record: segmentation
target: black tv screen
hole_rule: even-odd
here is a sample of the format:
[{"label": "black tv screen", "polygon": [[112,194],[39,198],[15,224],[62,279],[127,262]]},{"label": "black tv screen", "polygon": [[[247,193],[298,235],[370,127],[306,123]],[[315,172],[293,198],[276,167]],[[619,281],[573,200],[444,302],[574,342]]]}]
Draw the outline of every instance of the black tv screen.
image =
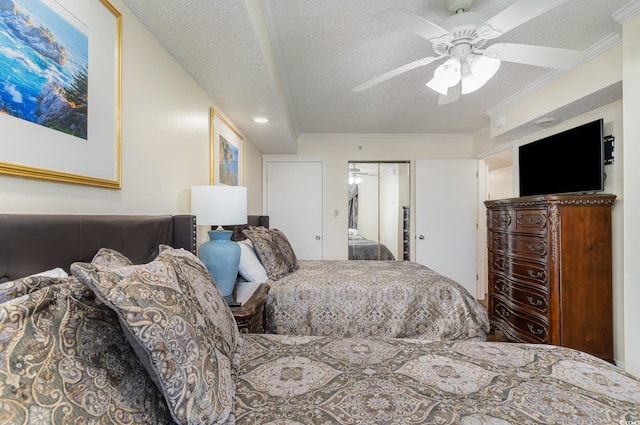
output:
[{"label": "black tv screen", "polygon": [[604,156],[603,119],[595,121],[573,128],[519,147],[519,180],[520,196],[600,192],[604,190]]}]

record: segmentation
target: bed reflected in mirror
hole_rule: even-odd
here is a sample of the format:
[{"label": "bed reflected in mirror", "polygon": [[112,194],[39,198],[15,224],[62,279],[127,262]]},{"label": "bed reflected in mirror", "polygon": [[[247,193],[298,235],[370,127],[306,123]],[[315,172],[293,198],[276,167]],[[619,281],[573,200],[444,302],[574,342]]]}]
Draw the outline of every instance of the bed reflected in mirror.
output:
[{"label": "bed reflected in mirror", "polygon": [[348,209],[349,221],[349,260],[410,260],[409,246],[410,164],[406,162],[349,162],[349,204]]}]

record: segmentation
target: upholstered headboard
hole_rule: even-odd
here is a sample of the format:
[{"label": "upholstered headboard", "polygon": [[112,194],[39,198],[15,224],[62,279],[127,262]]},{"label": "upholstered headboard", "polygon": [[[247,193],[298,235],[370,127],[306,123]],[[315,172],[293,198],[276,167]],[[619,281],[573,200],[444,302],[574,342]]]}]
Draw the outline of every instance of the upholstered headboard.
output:
[{"label": "upholstered headboard", "polygon": [[168,215],[156,216],[126,215],[67,215],[45,214],[0,214],[0,280],[17,278],[59,267],[68,272],[71,264],[76,261],[89,262],[98,250],[103,247],[117,250],[137,264],[149,262],[158,254],[159,244],[165,244],[178,248],[183,248],[195,253],[196,245],[195,217],[190,215]]},{"label": "upholstered headboard", "polygon": [[235,241],[238,241],[246,239],[242,231],[250,226],[269,228],[269,216],[257,215],[250,215],[247,217],[248,221],[247,225],[227,226],[223,227],[228,230],[232,230],[233,232],[231,239]]}]

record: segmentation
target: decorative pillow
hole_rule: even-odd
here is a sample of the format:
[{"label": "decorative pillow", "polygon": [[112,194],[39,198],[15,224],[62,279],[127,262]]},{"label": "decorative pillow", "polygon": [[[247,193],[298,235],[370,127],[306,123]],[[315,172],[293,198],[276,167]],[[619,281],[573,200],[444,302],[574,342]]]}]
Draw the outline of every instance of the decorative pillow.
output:
[{"label": "decorative pillow", "polygon": [[298,269],[298,264],[296,256],[289,242],[284,233],[277,229],[267,229],[263,227],[254,227],[244,230],[244,234],[251,240],[255,251],[270,279],[276,280]]},{"label": "decorative pillow", "polygon": [[161,393],[148,376],[124,336],[116,315],[112,310],[97,301],[93,292],[74,278],[58,279],[50,278],[49,284],[0,305],[0,339],[2,346],[0,353],[0,397],[3,407],[0,411],[0,423],[24,424],[41,423],[62,425],[86,423],[105,424],[167,424],[173,419]]},{"label": "decorative pillow", "polygon": [[95,265],[96,267],[101,268],[106,270],[110,270],[133,265],[133,262],[129,258],[117,251],[109,248],[101,248],[92,259],[91,264]]},{"label": "decorative pillow", "polygon": [[232,314],[203,264],[192,254],[185,250],[169,249],[164,247],[154,261],[144,265],[130,266],[108,271],[86,263],[74,263],[71,268],[72,274],[91,287],[98,297],[118,314],[122,323],[135,338],[144,350],[159,380],[159,384],[175,420],[180,424],[195,423],[224,423],[231,412],[235,390],[235,382],[232,378],[232,360],[239,336]]},{"label": "decorative pillow", "polygon": [[254,282],[263,283],[267,281],[268,277],[264,267],[257,256],[250,239],[246,239],[238,242],[241,250],[239,269],[239,273],[242,278],[248,282]]}]

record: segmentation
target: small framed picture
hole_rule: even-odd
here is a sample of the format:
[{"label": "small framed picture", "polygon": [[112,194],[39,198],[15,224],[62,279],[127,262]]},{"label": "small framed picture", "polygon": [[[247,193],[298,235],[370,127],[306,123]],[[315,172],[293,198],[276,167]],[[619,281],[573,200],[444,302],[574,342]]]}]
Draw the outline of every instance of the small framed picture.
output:
[{"label": "small framed picture", "polygon": [[243,139],[237,131],[220,115],[216,112],[214,108],[210,108],[210,155],[211,159],[210,178],[210,184],[221,184],[233,186],[240,186],[242,183],[242,169]]}]

